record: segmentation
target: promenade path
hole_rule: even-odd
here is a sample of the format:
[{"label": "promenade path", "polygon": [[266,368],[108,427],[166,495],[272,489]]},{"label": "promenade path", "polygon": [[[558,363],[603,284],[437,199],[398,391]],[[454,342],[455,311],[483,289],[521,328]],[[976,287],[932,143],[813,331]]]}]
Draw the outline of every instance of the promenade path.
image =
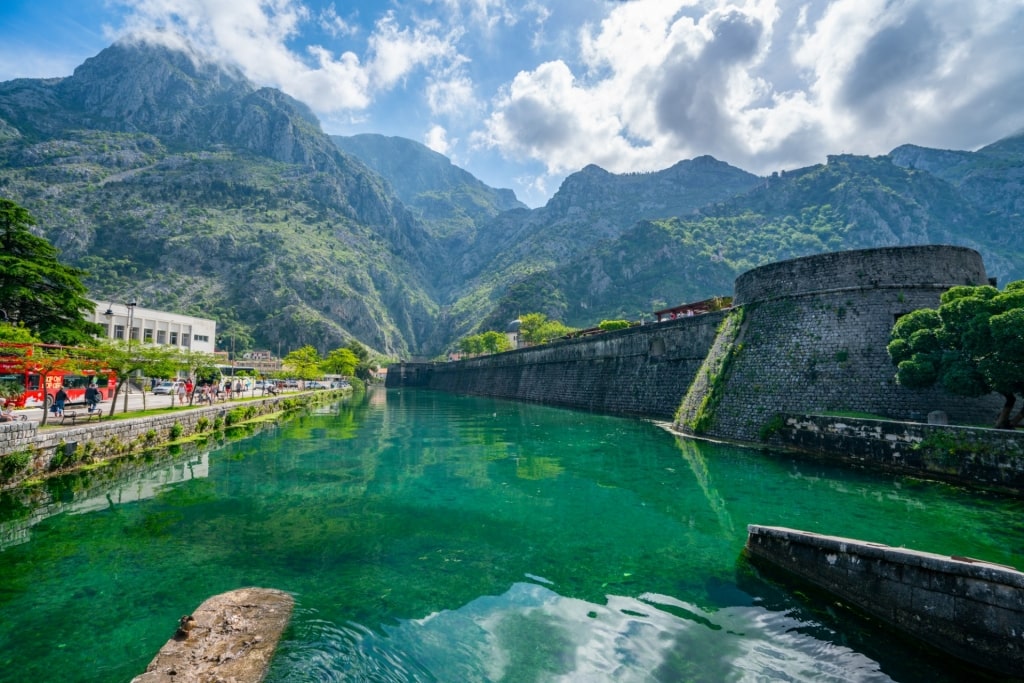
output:
[{"label": "promenade path", "polygon": [[[147,394],[143,403],[143,394],[136,390],[129,394],[127,414],[136,413],[149,410],[177,407],[177,401],[173,396]],[[51,413],[42,429],[47,433],[68,430],[94,422],[79,421],[73,424],[70,420],[61,425],[61,417],[54,417]],[[26,408],[15,410],[16,416],[25,415],[27,420],[40,425],[43,413],[43,408]],[[223,401],[219,404],[228,405],[250,398],[257,398],[267,395],[260,390],[250,390],[228,401]],[[65,412],[75,411],[80,415],[87,414],[87,407],[83,404],[74,404],[66,407]],[[114,413],[115,417],[124,415],[124,395],[118,396]],[[102,419],[106,419],[110,412],[110,401],[105,401],[100,404]],[[177,409],[184,410],[208,406],[207,404],[197,402],[190,406],[187,403]],[[279,389],[277,393],[298,393],[297,389]]]}]

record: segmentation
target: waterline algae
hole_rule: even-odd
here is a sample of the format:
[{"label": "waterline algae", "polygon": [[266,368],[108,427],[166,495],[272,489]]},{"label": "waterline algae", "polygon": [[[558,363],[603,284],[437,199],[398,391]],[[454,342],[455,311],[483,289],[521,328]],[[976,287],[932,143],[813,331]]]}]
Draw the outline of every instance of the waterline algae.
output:
[{"label": "waterline algae", "polygon": [[295,595],[296,608],[267,681],[566,681],[837,680],[956,681],[957,671],[839,614],[818,613],[757,577],[741,557],[747,523],[781,525],[1024,566],[1024,507],[1020,501],[892,476],[877,476],[755,451],[680,439],[648,423],[531,405],[414,391],[374,391],[361,403],[317,411],[199,457],[160,466],[92,499],[65,492],[65,507],[27,527],[25,512],[3,524],[23,524],[23,538],[0,552],[0,680],[125,681],[143,670],[183,611],[213,594],[248,585],[272,586]]}]

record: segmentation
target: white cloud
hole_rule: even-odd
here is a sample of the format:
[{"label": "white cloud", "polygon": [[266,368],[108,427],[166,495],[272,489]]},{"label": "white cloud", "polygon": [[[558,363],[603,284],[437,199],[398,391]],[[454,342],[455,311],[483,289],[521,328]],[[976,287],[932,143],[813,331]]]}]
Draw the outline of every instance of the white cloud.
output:
[{"label": "white cloud", "polygon": [[426,134],[423,141],[426,146],[434,151],[444,155],[449,155],[450,144],[447,138],[447,132],[442,126],[434,125]]},{"label": "white cloud", "polygon": [[[458,59],[453,43],[459,32],[442,35],[440,24],[427,22],[412,27],[401,27],[391,12],[378,20],[367,40],[364,60],[353,49],[335,52],[320,44],[307,45],[305,54],[295,52],[288,42],[298,38],[305,22],[312,21],[310,11],[299,0],[233,0],[230,4],[217,0],[122,0],[132,11],[126,21],[122,32],[143,35],[169,42],[189,42],[209,57],[239,66],[248,77],[260,84],[276,86],[322,113],[362,109],[371,105],[377,93],[394,88],[413,72],[439,61]],[[320,13],[316,21],[335,35],[352,36],[357,30],[342,20],[331,6]]]},{"label": "white cloud", "polygon": [[458,117],[470,115],[475,117],[481,110],[483,105],[476,100],[473,83],[468,77],[462,74],[457,74],[445,79],[428,79],[426,86],[426,98],[432,114]]},{"label": "white cloud", "polygon": [[[682,0],[639,0],[615,6],[598,25],[586,26],[579,34],[578,59],[550,61],[517,74],[511,85],[494,99],[492,112],[474,139],[509,157],[542,161],[552,177],[593,162],[618,172],[664,167],[680,159],[707,153],[758,173],[817,162],[832,152],[882,153],[909,140],[936,143],[958,137],[965,146],[982,144],[1011,131],[1024,123],[1024,43],[1014,29],[1024,24],[1024,8],[1019,1],[1001,0],[981,5],[945,0],[890,2],[886,0],[843,0],[808,2],[799,7],[770,0],[695,3]],[[962,120],[984,123],[982,132],[976,125],[962,131]]]}]

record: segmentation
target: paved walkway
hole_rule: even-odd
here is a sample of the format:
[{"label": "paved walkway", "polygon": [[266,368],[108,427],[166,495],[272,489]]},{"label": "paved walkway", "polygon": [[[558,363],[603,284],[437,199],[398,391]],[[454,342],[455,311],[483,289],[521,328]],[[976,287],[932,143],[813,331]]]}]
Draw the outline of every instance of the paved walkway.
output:
[{"label": "paved walkway", "polygon": [[[128,413],[172,407],[176,407],[176,398],[166,395],[153,395],[147,392],[143,405],[143,393],[134,390],[128,397]],[[43,429],[47,432],[63,429],[70,429],[89,424],[95,424],[95,418],[88,421],[81,420],[73,423],[68,419],[61,425],[61,417],[50,414]],[[38,425],[42,421],[43,408],[26,408],[14,411],[16,415],[25,415],[28,421],[34,422]],[[65,413],[76,412],[81,416],[87,414],[87,407],[83,404],[74,404],[65,407]],[[117,396],[117,405],[113,415],[118,416],[124,414],[124,395]],[[110,400],[100,403],[101,419],[106,419],[110,412]],[[265,396],[260,390],[243,392],[240,398],[257,398]],[[181,406],[182,411],[192,408],[207,407],[209,404],[196,402],[192,405]],[[281,393],[297,393],[296,389],[280,390]],[[219,403],[223,405],[230,405],[236,402],[236,399]]]}]

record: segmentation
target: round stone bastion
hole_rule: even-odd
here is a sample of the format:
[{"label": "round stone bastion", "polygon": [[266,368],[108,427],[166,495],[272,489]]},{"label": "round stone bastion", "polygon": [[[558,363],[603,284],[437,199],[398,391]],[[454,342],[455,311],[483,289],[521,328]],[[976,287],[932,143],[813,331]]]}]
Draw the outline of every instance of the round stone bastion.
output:
[{"label": "round stone bastion", "polygon": [[766,427],[781,414],[816,414],[851,411],[897,420],[924,421],[930,411],[942,410],[959,423],[987,422],[999,412],[991,397],[972,399],[948,394],[940,389],[912,390],[896,384],[894,367],[886,351],[895,320],[913,310],[938,307],[941,294],[953,286],[989,284],[981,254],[968,248],[949,246],[908,246],[836,252],[773,263],[745,272],[734,281],[734,317],[721,329],[702,371],[692,383],[679,413],[678,427],[713,437],[755,442],[763,439]]},{"label": "round stone bastion", "polygon": [[987,285],[988,280],[981,255],[972,249],[956,246],[925,245],[921,246],[892,247],[835,252],[776,262],[747,271],[737,278],[734,285],[734,306],[777,298],[844,290],[867,290],[881,288],[919,288],[942,291],[956,285]]}]

